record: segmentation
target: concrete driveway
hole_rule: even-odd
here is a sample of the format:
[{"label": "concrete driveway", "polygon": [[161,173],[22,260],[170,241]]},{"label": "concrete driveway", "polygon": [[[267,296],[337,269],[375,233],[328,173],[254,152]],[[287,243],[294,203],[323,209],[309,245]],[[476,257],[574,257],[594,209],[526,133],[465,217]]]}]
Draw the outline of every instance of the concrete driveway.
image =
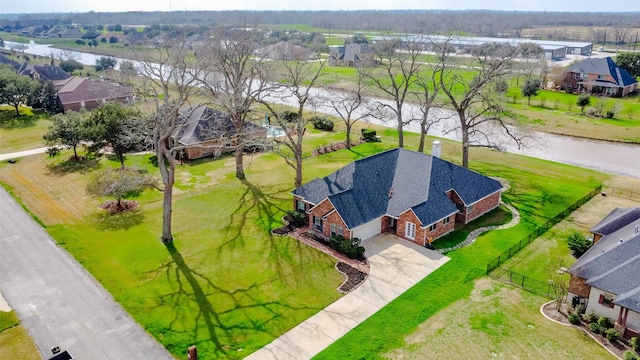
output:
[{"label": "concrete driveway", "polygon": [[51,357],[50,347],[57,346],[69,351],[76,359],[114,359],[174,359],[171,355],[133,320],[100,284],[75,260],[54,242],[49,236],[7,193],[4,189],[0,188],[0,289],[10,306],[16,311],[44,358]]},{"label": "concrete driveway", "polygon": [[289,359],[293,360],[310,359],[362,322],[448,261],[448,257],[389,234],[382,234],[363,242],[370,265],[370,273],[368,278],[361,286],[338,300],[297,326],[246,358],[251,360],[274,359]]}]

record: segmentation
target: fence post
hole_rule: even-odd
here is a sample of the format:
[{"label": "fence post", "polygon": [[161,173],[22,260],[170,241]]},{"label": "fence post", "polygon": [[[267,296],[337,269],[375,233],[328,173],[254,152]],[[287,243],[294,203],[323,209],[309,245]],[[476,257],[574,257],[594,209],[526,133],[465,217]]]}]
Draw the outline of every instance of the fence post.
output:
[{"label": "fence post", "polygon": [[509,282],[512,283],[512,276],[513,272],[511,270],[509,273]]},{"label": "fence post", "polygon": [[524,289],[525,276],[523,274],[522,277],[521,287]]}]

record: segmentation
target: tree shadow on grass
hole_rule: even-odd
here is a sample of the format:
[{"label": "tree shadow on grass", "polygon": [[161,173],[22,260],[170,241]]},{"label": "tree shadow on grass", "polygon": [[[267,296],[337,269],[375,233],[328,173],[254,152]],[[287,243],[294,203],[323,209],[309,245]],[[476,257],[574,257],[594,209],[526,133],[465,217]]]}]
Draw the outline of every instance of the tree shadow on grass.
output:
[{"label": "tree shadow on grass", "polygon": [[8,130],[18,129],[22,129],[34,126],[41,117],[40,115],[24,115],[16,116],[14,108],[10,110],[0,110],[0,128]]},{"label": "tree shadow on grass", "polygon": [[89,215],[89,221],[98,229],[102,231],[117,230],[126,230],[143,222],[145,217],[143,213],[140,209],[135,209],[131,210],[116,213],[112,213],[105,210],[99,211]]},{"label": "tree shadow on grass", "polygon": [[[243,340],[249,339],[257,333],[267,332],[267,324],[274,319],[282,317],[282,310],[304,310],[309,308],[304,306],[296,307],[277,301],[264,300],[259,296],[265,296],[262,289],[270,287],[270,283],[276,280],[268,280],[262,283],[256,283],[244,288],[238,288],[236,284],[230,284],[220,285],[216,284],[203,274],[190,267],[173,243],[165,243],[172,260],[168,263],[163,265],[155,272],[160,273],[164,272],[168,282],[172,285],[174,291],[160,296],[160,306],[171,306],[174,316],[169,325],[171,331],[185,334],[191,343],[166,345],[171,351],[171,346],[181,346],[185,348],[173,349],[172,353],[184,353],[189,345],[202,341],[203,335],[198,333],[199,326],[203,321],[207,332],[205,343],[213,342],[215,354],[208,354],[214,357],[236,357]],[[185,328],[183,315],[193,315],[187,312],[193,305],[197,306],[197,313],[194,326]],[[226,303],[218,306],[210,300],[214,297],[221,297],[226,299]]]},{"label": "tree shadow on grass", "polygon": [[58,176],[67,174],[72,173],[78,173],[85,174],[100,168],[101,166],[99,159],[95,158],[85,159],[87,158],[81,158],[77,160],[71,158],[54,164],[47,165],[47,169],[49,174]]},{"label": "tree shadow on grass", "polygon": [[244,245],[244,233],[247,221],[254,220],[260,228],[264,229],[265,235],[270,233],[271,229],[282,225],[280,219],[285,210],[278,204],[283,200],[282,195],[282,191],[274,186],[264,189],[257,186],[245,179],[240,180],[245,187],[245,191],[238,197],[238,205],[234,211],[229,215],[229,221],[226,227],[225,241],[219,249],[220,252],[226,247],[234,248],[236,246]]}]

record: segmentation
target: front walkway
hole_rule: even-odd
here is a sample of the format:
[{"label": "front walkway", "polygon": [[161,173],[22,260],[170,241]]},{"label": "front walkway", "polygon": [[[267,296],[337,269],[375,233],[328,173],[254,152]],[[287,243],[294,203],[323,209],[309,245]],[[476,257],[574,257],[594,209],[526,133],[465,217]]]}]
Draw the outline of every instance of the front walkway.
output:
[{"label": "front walkway", "polygon": [[447,257],[413,243],[385,233],[363,242],[370,267],[368,279],[356,289],[338,300],[267,345],[246,358],[251,360],[274,359],[282,360],[287,359],[295,360],[310,359],[378,311],[449,260]]}]

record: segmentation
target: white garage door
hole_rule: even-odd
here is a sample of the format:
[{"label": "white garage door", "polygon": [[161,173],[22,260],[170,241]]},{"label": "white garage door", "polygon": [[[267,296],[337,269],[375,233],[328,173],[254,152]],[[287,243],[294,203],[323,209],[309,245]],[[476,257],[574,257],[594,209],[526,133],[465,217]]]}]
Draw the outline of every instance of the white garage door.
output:
[{"label": "white garage door", "polygon": [[377,235],[381,233],[381,218],[377,218],[365,224],[359,226],[353,229],[353,237],[357,237],[363,240],[370,238]]}]

